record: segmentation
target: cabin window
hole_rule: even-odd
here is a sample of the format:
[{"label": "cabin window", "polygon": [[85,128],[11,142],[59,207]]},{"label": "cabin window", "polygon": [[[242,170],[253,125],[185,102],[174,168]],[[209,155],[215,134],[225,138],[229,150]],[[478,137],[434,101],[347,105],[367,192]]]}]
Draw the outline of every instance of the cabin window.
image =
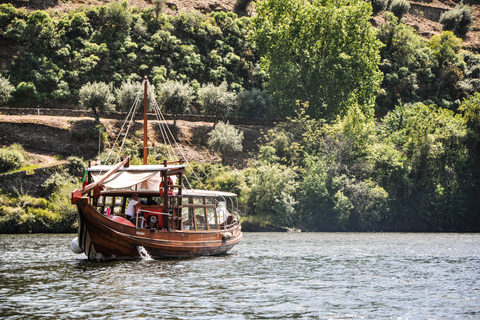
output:
[{"label": "cabin window", "polygon": [[186,230],[195,230],[195,227],[193,221],[194,216],[193,212],[193,208],[184,206],[182,209],[182,213],[183,229]]},{"label": "cabin window", "polygon": [[219,222],[216,209],[215,199],[210,197],[188,197],[188,201],[184,201],[183,206],[182,212],[182,216],[183,226],[184,230],[217,230],[219,227]]}]

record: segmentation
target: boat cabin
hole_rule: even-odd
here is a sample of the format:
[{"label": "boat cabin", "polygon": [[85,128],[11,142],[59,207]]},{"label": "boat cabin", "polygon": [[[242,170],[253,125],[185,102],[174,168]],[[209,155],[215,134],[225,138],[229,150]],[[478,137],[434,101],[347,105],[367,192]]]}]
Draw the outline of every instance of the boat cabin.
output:
[{"label": "boat cabin", "polygon": [[[168,231],[179,230],[184,231],[217,230],[226,229],[237,222],[233,215],[228,212],[238,212],[238,201],[234,193],[215,191],[209,191],[188,189],[184,190],[182,180],[185,170],[180,160],[179,164],[171,163],[165,163],[164,165],[130,166],[121,169],[111,177],[104,181],[102,185],[89,193],[89,201],[99,213],[113,218],[118,222],[129,224],[126,214],[129,202],[134,194],[138,194],[139,202],[134,207],[134,217],[132,223],[138,228],[155,229],[161,231]],[[112,166],[93,166],[88,168],[89,180],[95,181],[101,178],[105,172],[109,170]]]}]

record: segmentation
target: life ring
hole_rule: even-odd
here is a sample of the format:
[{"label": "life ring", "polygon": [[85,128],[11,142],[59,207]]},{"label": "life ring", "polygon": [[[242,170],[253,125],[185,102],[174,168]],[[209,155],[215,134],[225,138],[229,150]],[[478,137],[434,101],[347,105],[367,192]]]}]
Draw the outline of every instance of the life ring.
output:
[{"label": "life ring", "polygon": [[[164,181],[162,181],[159,187],[159,192],[161,197],[163,198],[164,196]],[[168,186],[173,185],[173,180],[169,177],[167,177],[167,184],[170,185]],[[168,193],[170,196],[173,192],[173,189],[174,188],[170,187],[168,189]]]}]

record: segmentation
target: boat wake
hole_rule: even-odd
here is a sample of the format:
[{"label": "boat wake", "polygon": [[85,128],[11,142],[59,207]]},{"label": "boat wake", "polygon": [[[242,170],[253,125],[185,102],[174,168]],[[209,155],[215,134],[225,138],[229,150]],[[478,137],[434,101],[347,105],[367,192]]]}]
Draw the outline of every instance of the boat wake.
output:
[{"label": "boat wake", "polygon": [[142,260],[153,260],[152,258],[148,253],[144,247],[140,245],[137,245],[136,247],[139,254]]}]

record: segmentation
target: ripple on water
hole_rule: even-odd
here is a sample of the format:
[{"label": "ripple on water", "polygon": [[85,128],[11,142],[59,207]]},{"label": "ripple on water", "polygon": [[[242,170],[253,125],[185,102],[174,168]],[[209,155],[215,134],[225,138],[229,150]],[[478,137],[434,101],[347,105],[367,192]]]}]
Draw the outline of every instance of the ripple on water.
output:
[{"label": "ripple on water", "polygon": [[323,318],[341,319],[350,318],[445,318],[475,318],[479,316],[480,237],[474,234],[411,234],[309,233],[246,233],[242,242],[227,255],[181,260],[123,261],[99,263],[85,261],[84,256],[71,253],[69,244],[74,235],[0,235],[0,303],[3,316],[12,319],[46,319],[150,319],[154,318],[175,319],[259,319],[288,318],[302,319]]}]

